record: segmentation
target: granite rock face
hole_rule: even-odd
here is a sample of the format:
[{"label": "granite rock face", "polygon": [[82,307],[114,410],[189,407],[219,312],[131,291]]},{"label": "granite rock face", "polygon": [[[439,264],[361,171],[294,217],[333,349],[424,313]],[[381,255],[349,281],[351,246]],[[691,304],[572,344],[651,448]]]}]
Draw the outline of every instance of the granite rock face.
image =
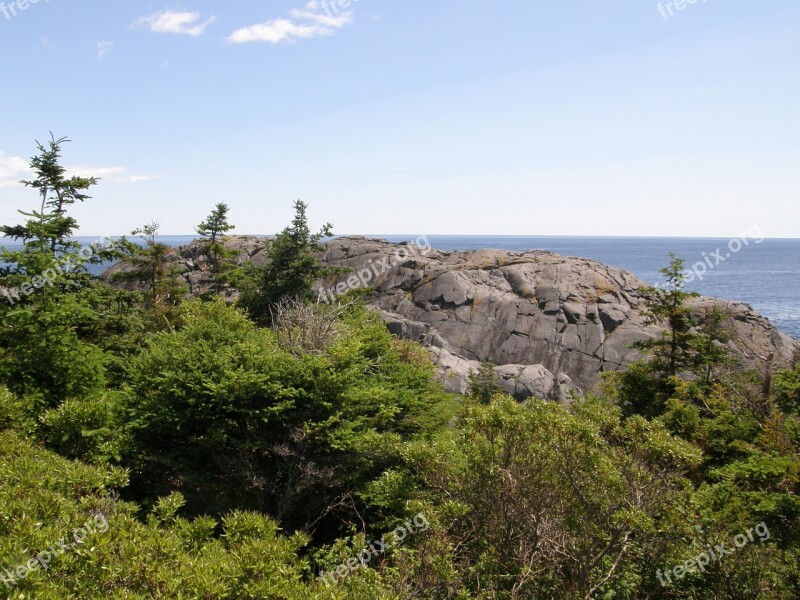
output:
[{"label": "granite rock face", "polygon": [[[495,363],[505,389],[519,398],[533,395],[565,400],[573,393],[594,388],[602,371],[619,370],[639,355],[630,345],[658,334],[658,327],[646,325],[642,316],[643,300],[638,290],[646,284],[630,273],[588,259],[564,257],[543,250],[520,253],[496,250],[445,252],[433,250],[423,243],[392,244],[380,240],[361,238],[341,238],[328,243],[325,259],[328,263],[347,267],[366,280],[369,269],[373,277],[366,283],[376,290],[369,298],[380,310],[394,334],[419,341],[431,349],[448,388],[461,392],[466,388],[469,372],[486,360]],[[763,366],[763,357],[773,353],[776,365],[789,366],[800,348],[797,341],[782,333],[746,304],[701,298],[692,304],[698,318],[716,304],[729,314],[728,323],[733,335],[729,346],[747,366]],[[359,288],[362,280],[353,274],[325,283],[325,298],[334,283]]]},{"label": "granite rock face", "polygon": [[[348,273],[320,284],[320,301],[333,301],[346,290],[369,287],[375,290],[367,298],[378,309],[392,332],[401,337],[418,341],[430,349],[446,389],[464,393],[470,373],[486,360],[492,362],[505,390],[520,399],[533,396],[564,400],[596,386],[603,371],[620,369],[639,355],[629,345],[656,335],[659,329],[645,324],[641,312],[644,305],[638,290],[645,284],[632,274],[588,259],[565,257],[537,249],[523,253],[495,250],[444,252],[431,249],[423,237],[415,243],[396,244],[362,237],[338,238],[326,243],[325,263],[350,268]],[[763,367],[763,358],[773,353],[775,366],[788,366],[800,352],[800,343],[781,332],[746,304],[701,298],[692,304],[699,318],[714,304],[727,312],[732,338],[729,345],[746,366]],[[176,249],[170,259],[177,263],[194,294],[206,291],[209,279],[202,267],[202,253],[196,244]],[[240,251],[237,262],[266,260],[263,238],[231,236],[226,244]],[[116,264],[106,275],[128,267]]]}]

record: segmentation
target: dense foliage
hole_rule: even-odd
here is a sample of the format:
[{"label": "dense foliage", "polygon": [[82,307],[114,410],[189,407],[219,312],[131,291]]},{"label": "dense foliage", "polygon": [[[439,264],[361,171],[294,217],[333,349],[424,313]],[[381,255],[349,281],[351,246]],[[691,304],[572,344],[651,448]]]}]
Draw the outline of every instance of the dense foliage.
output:
[{"label": "dense foliage", "polygon": [[[0,592],[13,598],[393,599],[652,598],[800,598],[800,370],[744,372],[725,351],[727,317],[714,309],[698,313],[682,286],[681,263],[675,257],[664,272],[671,286],[646,290],[648,319],[663,326],[664,334],[639,346],[643,356],[622,372],[607,374],[604,392],[563,405],[539,400],[519,403],[501,394],[490,364],[475,372],[467,398],[443,393],[424,348],[392,337],[375,313],[356,300],[342,306],[311,303],[314,281],[325,274],[318,257],[319,242],[331,229],[310,233],[304,203],[295,203],[296,219],[271,242],[265,265],[236,271],[219,238],[231,229],[223,203],[199,226],[211,257],[212,292],[194,300],[177,283],[155,223],[142,228],[143,244],[125,241],[85,256],[71,238],[78,225],[67,211],[97,180],[67,177],[59,162],[63,140],[52,139],[31,162],[41,206],[2,231],[24,245],[2,254],[0,316]],[[123,255],[131,266],[127,276],[142,290],[130,293],[88,275],[82,264]]]}]

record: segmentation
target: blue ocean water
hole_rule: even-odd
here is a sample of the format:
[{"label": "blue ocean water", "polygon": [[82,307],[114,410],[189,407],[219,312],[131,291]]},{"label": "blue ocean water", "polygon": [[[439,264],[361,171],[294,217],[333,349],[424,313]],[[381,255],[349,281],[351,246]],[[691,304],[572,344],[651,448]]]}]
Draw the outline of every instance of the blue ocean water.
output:
[{"label": "blue ocean water", "polygon": [[[594,259],[606,264],[631,271],[652,286],[664,282],[659,270],[668,264],[670,251],[685,260],[687,268],[695,267],[696,277],[686,288],[708,296],[745,302],[772,321],[781,330],[800,340],[800,239],[762,239],[758,237],[743,237],[733,241],[726,238],[577,237],[523,236],[476,236],[430,235],[426,237],[434,249],[459,251],[491,248],[521,252],[536,249],[548,250],[561,255]],[[162,236],[159,241],[175,246],[186,244],[196,236]],[[418,235],[369,235],[395,242],[416,240]],[[86,243],[97,241],[92,238],[77,238]]]}]

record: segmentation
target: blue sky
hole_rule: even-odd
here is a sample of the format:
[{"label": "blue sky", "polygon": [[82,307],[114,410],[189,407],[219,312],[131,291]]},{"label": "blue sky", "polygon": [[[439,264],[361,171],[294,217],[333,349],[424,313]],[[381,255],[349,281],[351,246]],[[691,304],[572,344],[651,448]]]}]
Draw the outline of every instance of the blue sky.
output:
[{"label": "blue sky", "polygon": [[227,202],[238,233],[275,233],[291,220],[291,202],[300,197],[311,205],[312,222],[333,221],[336,233],[439,234],[736,236],[756,225],[769,237],[800,237],[800,4],[794,0],[669,0],[595,0],[352,0],[337,0],[185,1],[175,4],[146,1],[71,0],[7,1],[0,7],[3,94],[0,103],[0,223],[17,222],[16,209],[35,207],[36,196],[17,185],[38,138],[70,136],[63,159],[73,172],[103,177],[91,200],[75,211],[83,235],[121,234],[156,218],[165,234],[187,234],[219,200]]}]

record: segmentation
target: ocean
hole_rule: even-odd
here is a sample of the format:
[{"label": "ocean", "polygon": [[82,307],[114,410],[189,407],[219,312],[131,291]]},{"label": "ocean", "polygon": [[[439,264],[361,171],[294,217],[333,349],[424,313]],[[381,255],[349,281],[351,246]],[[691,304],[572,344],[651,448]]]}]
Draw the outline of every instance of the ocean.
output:
[{"label": "ocean", "polygon": [[[520,252],[537,249],[548,250],[561,255],[587,258],[630,271],[652,286],[664,282],[659,270],[668,264],[670,251],[683,259],[692,276],[686,288],[707,296],[744,302],[771,320],[779,329],[800,340],[800,239],[764,239],[751,232],[739,238],[566,237],[536,236],[480,236],[426,235],[433,249],[459,251],[492,248]],[[174,246],[189,243],[195,236],[161,236],[160,241]],[[368,235],[394,242],[417,240],[417,235]],[[88,243],[95,238],[77,238]]]}]

